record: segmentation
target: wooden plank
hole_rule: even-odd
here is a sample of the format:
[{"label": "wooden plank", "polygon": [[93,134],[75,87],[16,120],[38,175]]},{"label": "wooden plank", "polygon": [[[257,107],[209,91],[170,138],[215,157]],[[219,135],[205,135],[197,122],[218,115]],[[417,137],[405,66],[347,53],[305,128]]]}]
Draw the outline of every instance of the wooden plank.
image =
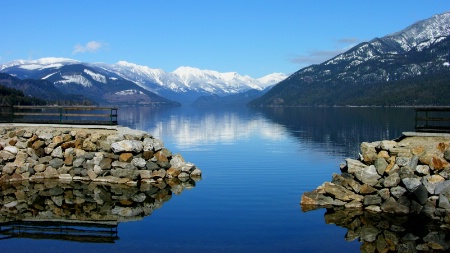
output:
[{"label": "wooden plank", "polygon": [[69,116],[69,117],[74,116],[78,116],[95,117],[114,117],[118,115],[113,116],[115,115],[103,114],[66,114],[64,113],[60,115],[65,116]]},{"label": "wooden plank", "polygon": [[119,108],[113,107],[75,107],[70,106],[66,107],[62,106],[14,106],[14,108],[23,109],[57,109],[78,110],[116,110]]},{"label": "wooden plank", "polygon": [[435,117],[431,118],[416,118],[416,121],[450,121],[450,118],[440,118]]},{"label": "wooden plank", "polygon": [[[111,107],[90,107],[76,106],[70,107],[48,106],[14,106],[14,109],[18,110],[20,109],[29,111],[24,111],[14,112],[8,115],[15,116],[34,116],[36,117],[31,119],[21,118],[12,120],[13,122],[22,123],[46,123],[69,124],[85,124],[108,125],[117,125],[117,108]],[[106,120],[86,120],[85,117],[98,118],[102,118]],[[52,119],[39,119],[39,117],[44,117],[46,116],[54,118]],[[69,118],[73,118],[82,117],[82,119],[74,120]],[[84,111],[91,111],[94,113],[87,113]],[[103,112],[108,110],[110,112]]]},{"label": "wooden plank", "polygon": [[15,112],[14,115],[31,116],[59,116],[62,114],[58,113],[19,113]]}]

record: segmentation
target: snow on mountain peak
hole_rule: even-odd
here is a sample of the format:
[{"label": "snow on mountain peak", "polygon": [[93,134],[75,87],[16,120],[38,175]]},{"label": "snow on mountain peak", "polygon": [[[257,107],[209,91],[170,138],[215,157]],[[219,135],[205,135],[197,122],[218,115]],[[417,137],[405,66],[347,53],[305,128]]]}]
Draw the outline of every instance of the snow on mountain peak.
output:
[{"label": "snow on mountain peak", "polygon": [[[72,59],[51,57],[34,60],[18,60],[0,66],[0,71],[7,68],[16,66],[31,71],[40,70],[53,68],[58,69],[65,65],[75,64],[80,63],[90,67],[91,70],[85,69],[84,73],[90,76],[97,82],[106,83],[107,79],[116,78],[116,75],[133,82],[143,88],[158,94],[161,90],[170,90],[177,93],[193,92],[223,94],[233,94],[247,91],[251,89],[262,90],[285,79],[286,75],[279,73],[274,73],[258,79],[253,78],[247,75],[241,75],[236,72],[220,72],[213,70],[203,70],[198,68],[186,66],[181,66],[172,72],[166,72],[162,69],[158,69],[132,63],[122,60],[114,64],[98,63],[84,63]],[[81,76],[67,75],[58,83],[63,84],[73,82],[89,87],[91,84]],[[112,77],[105,75],[104,70],[115,74]],[[94,72],[98,68],[102,69],[102,73]],[[45,79],[53,75],[46,74]]]},{"label": "snow on mountain peak", "polygon": [[274,73],[267,75],[257,79],[263,86],[261,87],[265,88],[269,86],[277,83],[280,82],[288,77],[286,74],[282,73]]},{"label": "snow on mountain peak", "polygon": [[80,62],[72,59],[64,58],[50,57],[46,57],[48,58],[42,58],[35,60],[17,60],[1,66],[0,71],[4,69],[9,67],[20,66],[20,68],[30,70],[38,69],[51,68],[57,68],[62,66],[65,64],[73,64],[78,63]]}]

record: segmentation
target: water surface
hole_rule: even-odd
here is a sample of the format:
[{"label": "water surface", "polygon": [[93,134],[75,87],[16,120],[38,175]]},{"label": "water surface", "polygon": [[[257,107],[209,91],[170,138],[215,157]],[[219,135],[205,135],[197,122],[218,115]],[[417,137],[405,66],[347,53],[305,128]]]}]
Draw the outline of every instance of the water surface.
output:
[{"label": "water surface", "polygon": [[202,179],[192,188],[175,195],[160,208],[141,220],[118,223],[118,240],[111,244],[73,242],[57,240],[10,239],[0,241],[0,245],[5,252],[26,252],[32,250],[36,252],[111,252],[135,251],[148,252],[359,252],[360,244],[357,240],[350,242],[345,240],[347,229],[339,226],[326,224],[324,219],[325,209],[302,213],[299,203],[303,192],[312,190],[324,182],[331,180],[332,173],[339,173],[339,165],[347,157],[357,158],[360,142],[398,138],[403,131],[412,131],[414,126],[414,110],[404,108],[288,108],[221,110],[198,110],[190,107],[168,108],[127,107],[119,109],[119,124],[146,131],[163,140],[166,147],[174,153],[179,153],[188,161],[193,163],[203,171]]}]

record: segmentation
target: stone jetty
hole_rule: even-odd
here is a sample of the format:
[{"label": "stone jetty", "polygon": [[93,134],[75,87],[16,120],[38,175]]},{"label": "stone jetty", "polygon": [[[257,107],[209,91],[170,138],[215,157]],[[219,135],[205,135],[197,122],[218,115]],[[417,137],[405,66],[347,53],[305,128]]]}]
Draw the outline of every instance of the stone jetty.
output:
[{"label": "stone jetty", "polygon": [[450,138],[449,134],[404,133],[402,137],[396,140],[388,140],[362,143],[360,148],[361,152],[358,159],[347,159],[340,166],[341,174],[333,174],[331,182],[326,182],[313,191],[304,193],[301,198],[302,210],[306,211],[323,207],[331,208],[358,209],[377,213],[412,214],[422,215],[450,224]]},{"label": "stone jetty", "polygon": [[164,146],[162,141],[145,132],[134,130],[124,127],[119,127],[107,129],[83,128],[77,128],[61,126],[23,125],[0,125],[0,184],[24,181],[37,181],[45,179],[56,179],[67,182],[74,181],[87,181],[120,184],[135,186],[141,184],[162,182],[166,179],[176,178],[182,181],[201,178],[201,170],[191,163],[186,162],[180,154],[174,154]]}]

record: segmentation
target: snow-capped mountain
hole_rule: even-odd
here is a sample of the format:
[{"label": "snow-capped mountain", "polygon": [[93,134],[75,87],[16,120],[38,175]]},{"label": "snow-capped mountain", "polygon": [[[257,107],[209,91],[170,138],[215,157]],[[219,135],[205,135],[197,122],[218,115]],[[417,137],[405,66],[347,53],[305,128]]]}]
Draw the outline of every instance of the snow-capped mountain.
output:
[{"label": "snow-capped mountain", "polygon": [[251,103],[254,106],[294,106],[317,105],[400,105],[449,104],[450,100],[444,91],[450,86],[448,76],[450,72],[450,11],[424,20],[420,21],[400,31],[362,43],[339,55],[320,64],[309,66],[298,71],[287,78],[265,94]]},{"label": "snow-capped mountain", "polygon": [[[242,93],[251,90],[262,90],[283,80],[287,76],[281,73],[275,73],[256,79],[246,76],[242,76],[235,72],[222,73],[211,70],[202,70],[195,68],[185,66],[177,68],[174,72],[167,72],[161,69],[156,69],[124,61],[120,61],[116,64],[94,63],[84,63],[76,60],[63,58],[44,58],[36,60],[18,60],[0,66],[0,72],[8,73],[19,78],[27,78],[47,80],[52,82],[56,86],[62,89],[67,89],[67,92],[74,92],[78,90],[77,86],[69,87],[69,84],[75,84],[85,88],[93,88],[94,84],[110,85],[107,83],[127,80],[135,84],[141,89],[157,94],[160,96],[186,104],[189,104],[199,97],[204,95],[217,94],[222,96]],[[119,91],[114,91],[120,94],[130,94],[129,92]],[[71,71],[74,67],[77,71]]]},{"label": "snow-capped mountain", "polygon": [[184,66],[178,68],[172,72],[166,72],[161,69],[156,69],[123,61],[119,61],[118,63],[110,65],[106,64],[96,64],[106,70],[114,72],[122,77],[132,81],[144,88],[163,96],[185,103],[190,103],[200,96],[204,95],[217,94],[221,96],[242,93],[254,89],[260,91],[285,79],[286,75],[282,73],[275,73],[256,79],[249,76],[242,76],[235,72],[229,72],[223,73],[212,70],[203,70],[196,68]]},{"label": "snow-capped mountain", "polygon": [[[112,72],[106,71],[96,66],[80,62],[75,60],[62,58],[44,58],[36,60],[20,60],[11,62],[0,66],[0,72],[11,75],[20,79],[34,79],[42,82],[29,82],[30,85],[20,85],[24,83],[17,81],[15,82],[1,83],[11,88],[21,89],[25,95],[30,96],[53,100],[63,99],[61,95],[81,95],[100,104],[112,104],[119,105],[123,104],[164,105],[180,105],[178,103],[162,97]],[[43,90],[39,85],[46,85],[45,89],[49,94],[45,94],[35,92]],[[58,94],[54,93],[56,88]],[[13,85],[15,83],[17,87]]]}]

